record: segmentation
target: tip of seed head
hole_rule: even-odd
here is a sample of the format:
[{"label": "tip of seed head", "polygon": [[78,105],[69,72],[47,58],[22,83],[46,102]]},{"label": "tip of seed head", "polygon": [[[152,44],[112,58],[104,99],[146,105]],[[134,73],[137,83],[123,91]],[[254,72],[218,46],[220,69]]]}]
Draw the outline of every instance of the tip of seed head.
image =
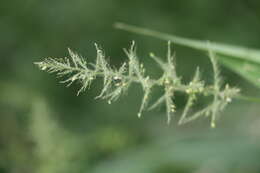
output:
[{"label": "tip of seed head", "polygon": [[213,121],[211,124],[211,128],[215,128],[216,126],[216,125]]}]

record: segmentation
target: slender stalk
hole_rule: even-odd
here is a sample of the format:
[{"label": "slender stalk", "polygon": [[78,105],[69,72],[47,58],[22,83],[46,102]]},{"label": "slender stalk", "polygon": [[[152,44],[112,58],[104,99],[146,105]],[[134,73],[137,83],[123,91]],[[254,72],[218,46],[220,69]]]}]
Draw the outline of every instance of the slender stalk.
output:
[{"label": "slender stalk", "polygon": [[[118,22],[119,23],[115,23],[115,28],[126,31],[131,32],[138,34],[154,37],[163,40],[167,41],[171,41],[177,44],[184,46],[189,47],[200,50],[207,51],[208,51],[208,48],[207,41],[198,40],[181,37],[170,34],[160,32],[144,28],[126,24]],[[256,49],[247,48],[243,47],[230,45],[226,44],[222,44],[211,42],[210,47],[209,47],[213,52],[221,54],[226,55],[245,60],[245,59],[251,61],[258,63],[260,63],[260,51]]]}]

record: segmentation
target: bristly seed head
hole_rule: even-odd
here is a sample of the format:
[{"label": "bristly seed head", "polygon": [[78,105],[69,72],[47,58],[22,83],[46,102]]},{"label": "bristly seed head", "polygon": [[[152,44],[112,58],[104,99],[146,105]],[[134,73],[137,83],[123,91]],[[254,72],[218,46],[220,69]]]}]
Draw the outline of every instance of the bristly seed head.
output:
[{"label": "bristly seed head", "polygon": [[[133,41],[129,50],[124,49],[128,58],[128,62],[124,62],[122,66],[118,69],[111,68],[107,60],[104,53],[96,43],[97,57],[96,63],[87,63],[87,61],[80,56],[69,49],[70,58],[57,59],[53,58],[48,58],[41,62],[34,63],[42,70],[51,73],[56,73],[60,77],[72,76],[63,82],[69,85],[75,81],[78,81],[83,84],[78,93],[82,92],[90,86],[92,81],[98,77],[103,77],[104,81],[104,86],[100,95],[96,98],[108,99],[107,103],[110,104],[119,98],[122,94],[126,92],[132,83],[136,83],[141,85],[144,93],[141,107],[137,115],[140,117],[145,109],[149,110],[158,107],[160,104],[165,103],[168,121],[169,122],[173,113],[177,110],[173,99],[175,95],[175,92],[181,92],[187,95],[188,97],[183,113],[178,124],[183,124],[191,121],[203,116],[211,116],[212,120],[210,125],[213,129],[216,126],[215,119],[218,113],[238,94],[239,90],[238,88],[231,88],[227,83],[222,91],[221,82],[222,83],[216,59],[213,52],[209,48],[209,56],[213,66],[214,76],[214,83],[211,85],[205,86],[203,81],[200,78],[200,72],[198,67],[193,78],[188,84],[183,83],[180,77],[176,74],[175,57],[171,52],[171,48],[170,43],[168,43],[167,62],[155,56],[152,52],[149,56],[156,62],[163,72],[162,76],[158,79],[150,79],[150,77],[145,75],[145,68],[143,63],[139,63],[136,53],[135,43]],[[207,96],[213,96],[213,102],[203,109],[193,114],[195,115],[188,116],[188,113],[200,94]],[[149,100],[152,93],[152,88],[156,86],[163,87],[164,89],[164,94],[149,108]]]}]

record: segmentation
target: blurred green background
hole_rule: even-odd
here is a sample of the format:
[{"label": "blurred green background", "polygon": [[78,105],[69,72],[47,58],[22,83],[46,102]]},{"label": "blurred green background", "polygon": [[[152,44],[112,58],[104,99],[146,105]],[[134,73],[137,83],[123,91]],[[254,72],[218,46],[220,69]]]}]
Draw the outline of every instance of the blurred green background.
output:
[{"label": "blurred green background", "polygon": [[[202,39],[251,47],[260,48],[260,0],[152,0],[147,1],[137,0],[128,1],[116,0],[60,0],[11,0],[7,1],[1,0],[0,5],[0,162],[0,173],[76,173],[80,172],[109,173],[159,173],[182,172],[202,173],[227,172],[260,172],[260,112],[259,103],[236,100],[224,111],[215,129],[210,129],[208,119],[202,119],[183,126],[177,126],[174,120],[167,126],[164,108],[154,111],[145,113],[141,119],[136,118],[141,100],[141,91],[139,87],[132,87],[128,94],[112,105],[108,105],[105,101],[94,99],[101,87],[101,81],[94,82],[90,90],[76,97],[78,85],[67,88],[53,76],[40,71],[33,63],[47,57],[61,57],[68,56],[67,50],[68,46],[91,60],[95,60],[95,53],[94,42],[100,44],[110,58],[111,65],[118,66],[126,59],[122,49],[129,46],[131,41],[135,40],[138,46],[138,52],[140,59],[155,77],[159,72],[147,55],[151,51],[163,57],[166,51],[166,42],[113,29],[113,24],[119,21],[191,38]],[[210,82],[212,69],[209,61],[203,53],[174,45],[177,56],[177,72],[182,75],[184,80],[190,79],[197,65],[203,70],[203,77]],[[231,85],[240,87],[244,94],[258,96],[260,91],[237,75],[227,69],[222,68],[222,75]],[[186,99],[177,95],[176,102],[180,112]],[[174,119],[178,119],[178,111]]]}]

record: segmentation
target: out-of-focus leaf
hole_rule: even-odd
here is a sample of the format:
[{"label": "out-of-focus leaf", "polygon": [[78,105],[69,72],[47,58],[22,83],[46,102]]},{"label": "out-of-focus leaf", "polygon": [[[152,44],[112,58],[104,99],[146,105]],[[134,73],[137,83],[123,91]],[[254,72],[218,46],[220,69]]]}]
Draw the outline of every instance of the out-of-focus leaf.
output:
[{"label": "out-of-focus leaf", "polygon": [[115,26],[116,28],[135,33],[154,37],[160,39],[174,42],[176,44],[188,47],[199,50],[206,51],[211,50],[215,53],[220,57],[220,61],[223,65],[237,73],[241,76],[249,81],[253,84],[260,88],[260,50],[248,48],[246,47],[236,46],[219,43],[210,42],[210,44],[206,41],[185,38],[160,32],[147,29],[134,26],[121,23],[117,23]]},{"label": "out-of-focus leaf", "polygon": [[249,61],[232,58],[222,55],[218,55],[219,62],[228,68],[235,72],[260,88],[260,64],[254,63]]},{"label": "out-of-focus leaf", "polygon": [[[232,166],[240,164],[241,168],[256,164],[256,160],[260,158],[258,152],[257,154],[258,149],[257,145],[249,142],[248,138],[239,137],[229,138],[231,137],[223,138],[219,138],[216,136],[207,136],[208,140],[204,137],[203,140],[196,139],[190,140],[190,137],[186,138],[181,138],[177,139],[175,134],[175,139],[171,137],[167,136],[158,142],[153,143],[142,148],[136,150],[130,151],[119,157],[99,165],[93,172],[96,173],[134,173],[132,172],[141,173],[148,173],[152,172],[162,165],[166,163],[170,164],[174,167],[182,163],[198,169],[205,164],[214,163],[214,167],[209,166],[209,172],[216,172],[216,168],[223,167],[223,165],[228,166],[224,168],[227,170],[232,169]],[[236,159],[243,155],[244,159]]]}]

